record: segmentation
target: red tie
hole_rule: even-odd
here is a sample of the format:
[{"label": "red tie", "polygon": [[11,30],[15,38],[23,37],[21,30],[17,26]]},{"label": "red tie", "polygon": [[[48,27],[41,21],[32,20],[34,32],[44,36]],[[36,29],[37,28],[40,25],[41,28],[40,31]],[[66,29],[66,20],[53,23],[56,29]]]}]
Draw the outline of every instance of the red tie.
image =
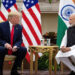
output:
[{"label": "red tie", "polygon": [[[14,26],[13,24],[11,32],[11,36],[9,37],[11,37],[10,42],[11,40],[11,46],[13,46],[13,42],[14,30]],[[11,55],[12,54],[12,50],[8,50],[8,55]]]}]

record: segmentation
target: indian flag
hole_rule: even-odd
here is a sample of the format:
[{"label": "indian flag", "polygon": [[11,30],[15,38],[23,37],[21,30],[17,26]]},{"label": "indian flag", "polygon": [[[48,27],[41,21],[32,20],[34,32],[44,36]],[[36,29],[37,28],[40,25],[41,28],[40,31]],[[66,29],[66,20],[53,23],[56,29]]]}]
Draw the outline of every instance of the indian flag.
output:
[{"label": "indian flag", "polygon": [[57,38],[57,45],[60,47],[61,42],[63,37],[65,33],[65,30],[70,26],[69,22],[69,18],[72,13],[75,13],[75,0],[60,0],[59,8],[58,21],[58,25]]}]

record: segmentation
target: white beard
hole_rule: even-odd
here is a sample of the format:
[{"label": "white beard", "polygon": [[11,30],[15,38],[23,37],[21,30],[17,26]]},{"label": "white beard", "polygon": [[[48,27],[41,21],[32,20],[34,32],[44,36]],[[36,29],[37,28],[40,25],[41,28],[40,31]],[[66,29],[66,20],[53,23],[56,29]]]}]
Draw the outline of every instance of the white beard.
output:
[{"label": "white beard", "polygon": [[75,24],[70,24],[72,28],[72,26],[75,26]]}]

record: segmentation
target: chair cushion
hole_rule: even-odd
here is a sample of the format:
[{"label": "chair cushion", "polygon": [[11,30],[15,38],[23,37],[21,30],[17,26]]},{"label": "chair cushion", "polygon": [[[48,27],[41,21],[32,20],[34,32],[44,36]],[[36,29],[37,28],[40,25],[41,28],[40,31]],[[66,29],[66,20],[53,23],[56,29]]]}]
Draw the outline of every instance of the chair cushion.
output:
[{"label": "chair cushion", "polygon": [[4,61],[14,61],[16,57],[17,56],[9,55],[5,55],[5,57]]}]

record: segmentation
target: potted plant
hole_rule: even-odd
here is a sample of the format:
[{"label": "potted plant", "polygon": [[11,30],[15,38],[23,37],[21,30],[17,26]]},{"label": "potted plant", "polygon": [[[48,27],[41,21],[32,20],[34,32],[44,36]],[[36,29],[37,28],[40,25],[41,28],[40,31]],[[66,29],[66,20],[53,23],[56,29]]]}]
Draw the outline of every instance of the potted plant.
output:
[{"label": "potted plant", "polygon": [[49,3],[53,2],[51,1],[53,0],[49,0]]}]

